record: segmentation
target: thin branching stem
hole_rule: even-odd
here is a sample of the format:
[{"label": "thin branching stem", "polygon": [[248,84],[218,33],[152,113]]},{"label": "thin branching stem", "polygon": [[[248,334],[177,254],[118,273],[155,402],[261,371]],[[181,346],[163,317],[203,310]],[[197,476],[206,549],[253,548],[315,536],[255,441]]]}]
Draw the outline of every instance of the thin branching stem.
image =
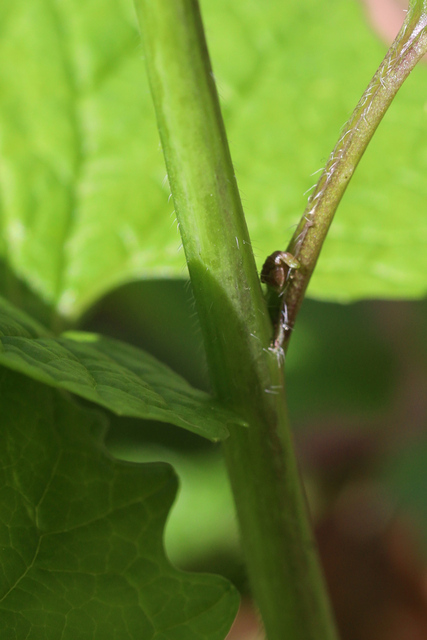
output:
[{"label": "thin branching stem", "polygon": [[427,51],[427,0],[413,0],[401,29],[344,128],[342,134],[333,150],[314,190],[309,199],[307,207],[289,244],[287,250],[297,258],[301,267],[293,272],[285,292],[281,299],[280,318],[286,318],[286,322],[277,322],[272,346],[279,352],[286,351],[300,306],[336,210],[352,176],[375,131],[400,87],[418,62]]}]

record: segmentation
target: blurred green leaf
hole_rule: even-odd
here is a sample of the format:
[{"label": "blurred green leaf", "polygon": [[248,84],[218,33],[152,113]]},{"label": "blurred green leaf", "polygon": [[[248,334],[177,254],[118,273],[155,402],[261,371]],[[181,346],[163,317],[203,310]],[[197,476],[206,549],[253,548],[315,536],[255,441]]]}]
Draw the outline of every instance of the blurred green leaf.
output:
[{"label": "blurred green leaf", "polygon": [[[344,125],[387,50],[367,23],[361,2],[349,0],[333,0],[326,5],[316,0],[283,3],[278,0],[257,3],[234,2],[232,10],[226,0],[204,0],[203,5],[215,74],[223,100],[228,134],[258,265],[274,250],[285,248],[306,205],[308,196],[303,194],[317,181],[318,175],[311,175],[323,167]],[[342,301],[379,297],[396,298],[424,296],[427,290],[427,222],[424,212],[427,190],[424,177],[427,169],[427,116],[425,105],[426,67],[422,64],[410,77],[394,102],[375,136],[337,213],[310,285],[308,295],[317,298]]]},{"label": "blurred green leaf", "polygon": [[[70,0],[54,4],[39,0],[24,4],[5,0],[0,7],[0,80],[1,228],[0,255],[15,274],[64,316],[76,318],[107,290],[130,279],[166,276],[182,277],[184,262],[163,177],[164,171],[131,0],[114,0],[107,5],[95,0],[83,4]],[[224,0],[203,0],[202,7],[232,150],[252,238],[259,265],[270,251],[285,247],[307,200],[304,193],[316,179],[308,176],[319,169],[332,148],[342,127],[386,50],[367,25],[360,3],[347,0],[331,0],[327,7],[314,0],[286,3],[270,0],[257,5],[238,0],[232,6]],[[308,294],[337,301],[371,297],[416,297],[426,294],[427,253],[422,249],[427,239],[427,222],[424,216],[427,124],[424,104],[426,69],[422,66],[414,72],[390,109],[363,161],[336,217]]]},{"label": "blurred green leaf", "polygon": [[121,342],[85,332],[72,332],[58,338],[46,337],[38,333],[37,325],[22,321],[23,314],[4,301],[0,299],[0,360],[1,364],[51,386],[64,389],[109,409],[120,415],[153,419],[171,423],[213,440],[228,436],[227,423],[243,423],[238,417],[223,408],[209,395],[192,387],[182,378],[146,352]]},{"label": "blurred green leaf", "polygon": [[129,278],[172,273],[185,262],[183,256],[177,259],[178,236],[169,211],[162,217],[158,212],[167,210],[167,192],[161,184],[165,175],[146,81],[139,37],[136,27],[131,0],[113,0],[107,5],[99,0],[82,3],[71,0],[55,3],[39,0],[26,4],[5,0],[0,7],[0,124],[1,128],[0,151],[2,161],[1,208],[3,239],[0,248],[4,258],[20,278],[28,282],[39,295],[64,315],[75,316],[111,287]]},{"label": "blurred green leaf", "polygon": [[229,583],[221,577],[181,573],[171,566],[164,554],[162,538],[165,521],[176,492],[177,484],[172,467],[164,464],[138,465],[116,461],[106,454],[99,440],[103,428],[97,413],[82,410],[48,387],[0,367],[0,393],[2,400],[0,511],[1,560],[0,565],[0,636],[9,640],[105,640],[121,638],[135,639],[190,640],[223,639],[236,613],[238,596]]},{"label": "blurred green leaf", "polygon": [[373,308],[372,303],[362,302],[350,305],[328,304],[307,300],[303,306],[286,360],[287,383],[286,387],[290,413],[293,425],[316,425],[323,429],[326,415],[334,422],[338,421],[342,430],[344,417],[360,430],[364,428],[372,429],[372,422],[380,422],[380,417],[393,403],[400,378],[401,363],[398,353],[380,321],[382,314],[395,313],[391,302],[377,303]]}]

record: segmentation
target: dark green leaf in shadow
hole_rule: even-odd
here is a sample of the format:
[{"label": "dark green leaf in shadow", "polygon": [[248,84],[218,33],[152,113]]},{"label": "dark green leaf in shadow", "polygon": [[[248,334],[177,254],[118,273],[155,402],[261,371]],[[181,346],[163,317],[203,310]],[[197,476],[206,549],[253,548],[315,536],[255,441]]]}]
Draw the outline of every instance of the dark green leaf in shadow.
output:
[{"label": "dark green leaf in shadow", "polygon": [[221,439],[228,435],[227,424],[244,423],[237,416],[225,409],[206,393],[192,387],[182,378],[146,352],[121,342],[96,335],[80,332],[70,333],[58,338],[40,336],[36,324],[25,318],[24,314],[0,299],[0,360],[1,364],[51,386],[64,389],[107,408],[120,415],[153,419],[171,423],[213,440]]},{"label": "dark green leaf in shadow", "polygon": [[103,425],[98,414],[80,408],[60,396],[56,390],[0,367],[0,396],[2,400],[2,428],[0,432],[0,548],[0,636],[9,640],[114,640],[125,638],[137,640],[223,640],[236,612],[237,596],[230,584],[221,577],[182,573],[172,567],[164,554],[162,539],[165,521],[176,492],[177,484],[173,468],[163,463],[140,465],[116,461],[107,454],[100,442]]}]

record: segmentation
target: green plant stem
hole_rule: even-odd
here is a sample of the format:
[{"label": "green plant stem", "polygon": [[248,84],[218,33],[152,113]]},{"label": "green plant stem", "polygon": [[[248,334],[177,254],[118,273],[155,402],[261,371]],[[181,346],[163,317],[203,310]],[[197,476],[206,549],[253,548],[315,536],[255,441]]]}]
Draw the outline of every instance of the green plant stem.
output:
[{"label": "green plant stem", "polygon": [[299,260],[301,267],[295,273],[281,301],[280,318],[286,311],[287,323],[286,329],[280,322],[275,335],[274,344],[278,351],[287,349],[298,311],[302,303],[306,290],[337,207],[358,164],[374,133],[400,87],[418,62],[427,52],[427,0],[412,0],[404,24],[350,118],[344,127],[343,132],[330,157],[310,198],[306,209],[287,249]]},{"label": "green plant stem", "polygon": [[144,45],[149,78],[175,207],[205,342],[212,385],[217,397],[248,419],[248,428],[236,427],[223,445],[239,518],[243,546],[252,588],[269,640],[331,640],[336,637],[315,549],[291,439],[283,389],[283,374],[274,355],[268,349],[271,327],[262,294],[233,170],[196,0],[136,0]]}]

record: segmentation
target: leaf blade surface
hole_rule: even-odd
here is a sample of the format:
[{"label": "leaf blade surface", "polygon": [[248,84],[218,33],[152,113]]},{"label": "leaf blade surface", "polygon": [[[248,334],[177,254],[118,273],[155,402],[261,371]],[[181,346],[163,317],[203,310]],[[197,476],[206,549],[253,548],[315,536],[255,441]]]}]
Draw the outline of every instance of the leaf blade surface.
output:
[{"label": "leaf blade surface", "polygon": [[191,386],[180,376],[146,352],[116,340],[82,332],[72,332],[57,338],[41,333],[39,326],[5,301],[0,299],[0,363],[10,368],[51,386],[67,390],[121,415],[152,419],[177,425],[213,440],[222,439],[228,435],[227,424],[245,424],[236,415],[224,408],[208,394]]},{"label": "leaf blade surface", "polygon": [[134,640],[161,638],[165,640],[218,638],[223,639],[236,611],[236,593],[226,580],[215,576],[182,573],[171,566],[164,553],[162,538],[165,521],[176,492],[177,482],[171,466],[161,463],[139,465],[116,461],[105,453],[100,441],[104,426],[96,412],[83,410],[59,395],[55,390],[1,367],[0,372],[0,389],[2,400],[0,521],[1,551],[0,576],[0,629],[2,637],[15,640],[93,640],[127,638]]}]

